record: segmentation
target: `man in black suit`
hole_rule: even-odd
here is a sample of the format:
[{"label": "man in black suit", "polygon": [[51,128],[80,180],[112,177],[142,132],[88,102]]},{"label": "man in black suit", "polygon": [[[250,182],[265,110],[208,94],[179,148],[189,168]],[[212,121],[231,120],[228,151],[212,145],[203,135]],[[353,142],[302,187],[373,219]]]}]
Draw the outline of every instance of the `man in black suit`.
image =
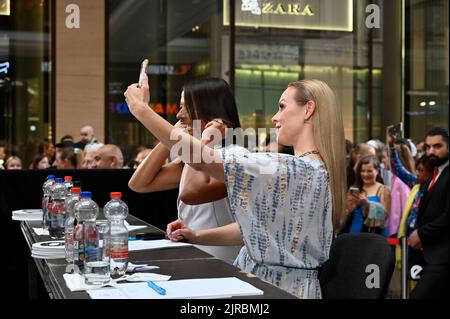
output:
[{"label": "man in black suit", "polygon": [[424,258],[426,263],[421,277],[416,287],[411,294],[411,299],[436,298],[448,298],[449,296],[449,221],[449,175],[448,171],[449,157],[449,134],[447,130],[440,128],[434,128],[427,135],[425,139],[425,148],[431,164],[434,168],[433,178],[423,196],[420,203],[418,215],[418,228],[409,237],[411,247],[415,249],[422,249]]}]

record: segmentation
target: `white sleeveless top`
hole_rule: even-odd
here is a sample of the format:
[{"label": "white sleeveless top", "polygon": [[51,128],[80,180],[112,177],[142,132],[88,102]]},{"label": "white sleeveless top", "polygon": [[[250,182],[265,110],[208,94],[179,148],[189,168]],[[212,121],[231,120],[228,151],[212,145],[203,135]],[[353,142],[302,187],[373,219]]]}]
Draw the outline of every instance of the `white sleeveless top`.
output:
[{"label": "white sleeveless top", "polygon": [[[177,200],[178,214],[179,219],[183,221],[189,228],[196,231],[223,226],[235,222],[234,218],[232,216],[228,197],[224,198],[220,200],[208,203],[196,205],[190,205],[186,204],[180,200],[180,195],[184,189],[185,179],[188,167],[186,164],[183,169],[179,187],[179,195]],[[216,246],[194,245],[198,248],[222,260],[231,263],[235,260],[242,246]]]}]

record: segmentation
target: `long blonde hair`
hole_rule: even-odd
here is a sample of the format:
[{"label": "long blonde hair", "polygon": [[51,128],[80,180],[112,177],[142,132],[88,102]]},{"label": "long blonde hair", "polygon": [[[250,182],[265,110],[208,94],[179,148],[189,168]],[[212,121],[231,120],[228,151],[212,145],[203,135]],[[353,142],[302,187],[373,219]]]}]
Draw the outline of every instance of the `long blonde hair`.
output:
[{"label": "long blonde hair", "polygon": [[310,101],[314,101],[316,106],[314,114],[312,118],[313,133],[315,144],[323,159],[328,171],[333,205],[332,215],[334,231],[336,233],[341,229],[345,207],[346,180],[345,159],[345,140],[342,113],[341,109],[337,106],[337,99],[331,88],[325,83],[319,80],[303,80],[290,83],[288,87],[296,88],[297,92],[296,96],[296,100],[299,105],[303,105]]},{"label": "long blonde hair", "polygon": [[407,146],[403,144],[398,144],[398,152],[399,158],[401,162],[405,169],[409,171],[410,173],[414,173],[415,171],[415,163],[412,154]]}]

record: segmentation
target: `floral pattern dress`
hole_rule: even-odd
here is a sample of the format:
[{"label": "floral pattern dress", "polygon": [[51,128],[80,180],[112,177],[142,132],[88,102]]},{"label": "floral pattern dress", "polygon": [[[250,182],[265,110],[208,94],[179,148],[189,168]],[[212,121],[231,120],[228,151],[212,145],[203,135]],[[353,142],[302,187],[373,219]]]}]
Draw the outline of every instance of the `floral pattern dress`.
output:
[{"label": "floral pattern dress", "polygon": [[332,201],[328,173],[323,162],[317,159],[306,157],[302,158],[284,154],[270,153],[251,153],[243,147],[229,146],[221,150],[226,184],[232,213],[238,223],[245,245],[241,250],[235,262],[236,266],[259,277],[265,281],[277,286],[300,298],[317,299],[322,297],[318,277],[318,269],[329,257],[329,252],[333,237],[332,214]]}]

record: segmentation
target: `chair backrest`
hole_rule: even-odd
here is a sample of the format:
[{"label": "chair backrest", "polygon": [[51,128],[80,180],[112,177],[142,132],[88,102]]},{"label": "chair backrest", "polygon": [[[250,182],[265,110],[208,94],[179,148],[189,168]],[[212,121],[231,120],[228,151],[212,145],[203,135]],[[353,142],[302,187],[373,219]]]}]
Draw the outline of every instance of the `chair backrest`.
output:
[{"label": "chair backrest", "polygon": [[378,234],[366,233],[353,233],[351,234],[343,234],[337,237],[331,247],[329,260],[324,264],[320,274],[320,282],[323,299],[384,299],[394,270],[395,260],[393,252],[391,248],[384,237]]}]

